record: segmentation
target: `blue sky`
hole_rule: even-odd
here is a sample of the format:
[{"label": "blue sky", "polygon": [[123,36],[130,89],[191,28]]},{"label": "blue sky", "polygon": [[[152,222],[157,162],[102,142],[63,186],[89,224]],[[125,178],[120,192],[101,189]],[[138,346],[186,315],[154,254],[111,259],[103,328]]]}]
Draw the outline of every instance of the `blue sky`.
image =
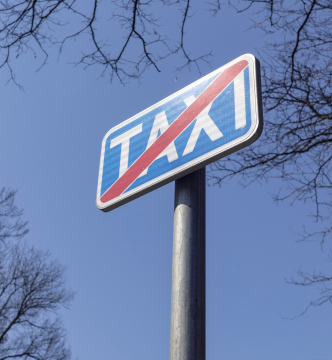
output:
[{"label": "blue sky", "polygon": [[[30,222],[29,240],[38,247],[49,249],[54,257],[67,267],[68,284],[77,293],[71,309],[62,313],[74,359],[87,360],[168,359],[169,353],[173,208],[174,184],[170,184],[108,213],[102,213],[95,205],[101,141],[109,129],[198,79],[200,75],[194,71],[174,72],[174,61],[170,60],[161,66],[161,74],[152,70],[141,79],[141,83],[131,82],[123,86],[98,77],[98,69],[85,70],[68,64],[74,58],[75,44],[58,62],[52,61],[39,72],[32,56],[20,57],[16,60],[17,80],[25,86],[24,92],[13,85],[1,85],[2,115],[0,138],[0,161],[1,185],[19,189],[16,203],[25,210],[25,216]],[[320,307],[295,320],[284,319],[299,313],[316,294],[314,289],[297,288],[286,284],[284,279],[293,276],[298,268],[310,271],[316,268],[327,269],[330,265],[317,243],[297,244],[295,233],[301,231],[303,225],[312,221],[308,216],[310,205],[274,204],[271,197],[283,184],[277,181],[260,184],[255,183],[244,189],[235,180],[219,188],[208,186],[207,191],[207,359],[248,360],[331,360],[331,306]],[[266,38],[257,30],[247,31],[251,24],[247,13],[239,15],[225,7],[222,14],[215,18],[201,11],[200,26],[192,17],[187,45],[193,52],[213,50],[212,68],[204,68],[205,74],[246,53],[258,56],[257,49],[262,49]]]}]

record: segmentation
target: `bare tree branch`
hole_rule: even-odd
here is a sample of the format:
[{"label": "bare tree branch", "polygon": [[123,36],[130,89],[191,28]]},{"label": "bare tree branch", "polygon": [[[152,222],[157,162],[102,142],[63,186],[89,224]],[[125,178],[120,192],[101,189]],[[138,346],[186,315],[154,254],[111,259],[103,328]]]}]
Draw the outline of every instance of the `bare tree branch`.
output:
[{"label": "bare tree branch", "polygon": [[0,249],[0,360],[14,358],[44,360],[68,360],[71,356],[70,351],[66,344],[66,335],[59,317],[57,314],[61,307],[68,307],[73,297],[73,292],[66,288],[65,268],[58,263],[50,259],[50,254],[36,249],[20,241],[15,241],[27,233],[26,223],[21,220],[22,211],[18,209],[14,203],[15,191],[2,189],[0,193],[0,232],[1,236]]},{"label": "bare tree branch", "polygon": [[[316,221],[321,224],[321,230],[309,232],[306,228],[298,241],[319,241],[324,251],[327,240],[331,240],[332,230],[332,67],[332,2],[327,0],[298,0],[291,3],[279,0],[241,1],[249,6],[256,5],[262,6],[257,15],[260,19],[255,25],[271,35],[274,40],[266,46],[262,64],[264,119],[264,131],[259,141],[249,147],[215,163],[211,168],[209,175],[210,183],[220,186],[223,182],[236,176],[240,176],[242,184],[246,186],[255,181],[264,181],[277,178],[283,181],[283,186],[275,197],[275,201],[310,202],[315,206],[313,214]],[[331,301],[331,277],[327,275],[298,271],[299,280],[288,281],[294,285],[305,286],[325,285],[319,292],[319,297],[308,305],[303,314],[311,307],[318,306]]]},{"label": "bare tree branch", "polygon": [[[12,64],[15,58],[26,52],[32,52],[35,57],[42,55],[43,59],[38,68],[43,67],[49,57],[49,49],[55,45],[59,45],[59,55],[63,53],[64,48],[68,42],[82,38],[90,40],[82,43],[82,55],[74,64],[83,65],[84,69],[94,66],[101,67],[101,76],[106,76],[112,81],[115,77],[122,83],[130,79],[138,79],[151,67],[158,72],[160,71],[160,62],[171,56],[182,54],[185,60],[178,70],[195,65],[199,72],[203,62],[209,64],[209,54],[203,55],[193,59],[185,46],[185,27],[190,17],[191,0],[164,0],[157,2],[150,0],[117,0],[107,3],[95,0],[83,5],[75,0],[68,1],[62,0],[30,0],[13,4],[9,0],[0,1],[0,68],[8,67],[10,80],[16,82]],[[177,39],[171,39],[161,31],[163,23],[159,14],[161,5],[173,8],[175,15],[179,20],[178,46]],[[105,31],[100,31],[100,27],[106,27],[109,23],[111,27],[117,26],[117,40],[105,38]],[[64,37],[59,38],[60,27]]]},{"label": "bare tree branch", "polygon": [[0,189],[0,242],[4,243],[10,238],[14,238],[18,239],[22,237],[27,234],[29,230],[27,226],[28,222],[22,220],[21,217],[23,215],[23,211],[17,208],[17,207],[14,203],[16,191],[4,188]]}]

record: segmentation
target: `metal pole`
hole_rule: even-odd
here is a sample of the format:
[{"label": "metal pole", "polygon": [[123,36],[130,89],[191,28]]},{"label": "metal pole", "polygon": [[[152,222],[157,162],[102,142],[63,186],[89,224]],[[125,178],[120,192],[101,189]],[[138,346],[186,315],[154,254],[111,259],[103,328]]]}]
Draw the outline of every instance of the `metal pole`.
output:
[{"label": "metal pole", "polygon": [[204,168],[178,179],[175,183],[175,196],[173,242],[172,288],[171,315],[170,360],[205,360],[205,168]]}]

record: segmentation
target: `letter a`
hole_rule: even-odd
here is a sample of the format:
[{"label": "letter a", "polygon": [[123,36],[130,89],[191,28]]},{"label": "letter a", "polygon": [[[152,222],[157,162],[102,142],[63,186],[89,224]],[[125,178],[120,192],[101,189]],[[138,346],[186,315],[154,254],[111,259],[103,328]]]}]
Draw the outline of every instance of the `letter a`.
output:
[{"label": "letter a", "polygon": [[[157,115],[156,115],[152,128],[148,142],[147,146],[147,150],[157,139],[160,131],[160,134],[164,133],[168,128],[169,126],[165,111],[162,112]],[[168,163],[178,159],[178,156],[175,145],[173,140],[167,147],[167,148],[162,151],[156,159],[156,160],[166,155],[168,159]],[[147,174],[148,168],[146,168],[141,174],[139,177],[143,176],[143,175]]]}]

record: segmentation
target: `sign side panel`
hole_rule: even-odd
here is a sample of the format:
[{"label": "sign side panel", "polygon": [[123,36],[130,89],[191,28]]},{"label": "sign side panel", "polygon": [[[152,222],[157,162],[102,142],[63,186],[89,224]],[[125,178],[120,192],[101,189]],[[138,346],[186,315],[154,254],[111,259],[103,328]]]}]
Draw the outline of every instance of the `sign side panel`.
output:
[{"label": "sign side panel", "polygon": [[[259,137],[262,131],[262,116],[259,61],[249,54],[237,59],[176,93],[132,118],[120,124],[108,132],[104,138],[102,146],[97,195],[97,206],[104,211],[109,211],[121,205],[202,167],[252,143]],[[135,156],[145,150],[153,123],[160,112],[164,112],[170,125],[179,113],[187,106],[185,100],[198,94],[205,87],[225,68],[242,59],[246,59],[250,63],[240,77],[235,79],[212,103],[207,115],[213,120],[222,136],[211,141],[208,129],[202,130],[195,144],[195,150],[186,154],[187,141],[195,126],[194,122],[174,140],[175,146],[178,153],[178,158],[170,162],[168,157],[164,156],[154,161],[143,176],[139,177],[122,195],[112,201],[105,203],[101,203],[99,198],[108,186],[102,187],[103,173],[109,171],[105,162],[105,147],[111,148],[111,144],[118,135],[138,126],[142,122],[142,118],[147,118],[141,127],[145,129],[144,134],[136,134],[142,138],[136,144],[128,159],[129,165],[135,160]],[[113,158],[120,158],[121,147],[113,146]],[[111,176],[116,180],[119,176],[119,169],[115,167]],[[241,97],[241,80],[245,90],[245,96]],[[236,95],[235,87],[240,89],[240,95]],[[241,100],[236,107],[236,100],[239,96]],[[241,103],[245,102],[245,106],[241,110]],[[231,131],[235,125],[235,131]]]}]

